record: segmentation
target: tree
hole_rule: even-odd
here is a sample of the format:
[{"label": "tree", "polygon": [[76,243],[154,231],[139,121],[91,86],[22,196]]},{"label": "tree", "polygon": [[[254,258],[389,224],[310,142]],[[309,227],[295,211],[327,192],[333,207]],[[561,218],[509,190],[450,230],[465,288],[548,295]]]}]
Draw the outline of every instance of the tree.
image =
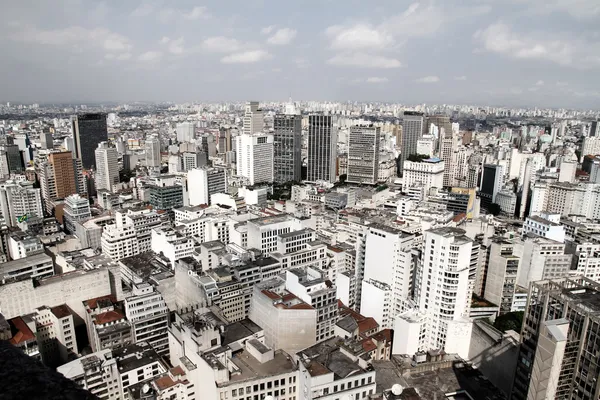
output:
[{"label": "tree", "polygon": [[496,318],[494,325],[499,331],[505,332],[509,330],[513,330],[517,332],[520,332],[522,325],[524,312],[513,312],[507,313]]},{"label": "tree", "polygon": [[416,154],[416,153],[408,156],[407,160],[409,161],[416,162],[421,162],[426,159],[430,158],[430,155],[422,154]]},{"label": "tree", "polygon": [[501,207],[497,203],[493,203],[488,206],[488,213],[494,216],[496,216],[500,214],[501,212]]}]

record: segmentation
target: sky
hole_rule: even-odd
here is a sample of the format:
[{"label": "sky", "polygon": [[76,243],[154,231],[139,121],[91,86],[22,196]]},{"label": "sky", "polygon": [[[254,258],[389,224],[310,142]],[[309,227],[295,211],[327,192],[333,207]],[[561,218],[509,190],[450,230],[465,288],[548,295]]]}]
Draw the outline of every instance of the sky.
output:
[{"label": "sky", "polygon": [[52,0],[0,0],[4,24],[0,32],[0,101],[33,102],[171,101],[176,102],[241,101],[245,100],[282,101],[289,99],[332,101],[381,101],[408,104],[469,104],[600,109],[600,0],[454,0],[422,1],[386,0],[155,0]]}]

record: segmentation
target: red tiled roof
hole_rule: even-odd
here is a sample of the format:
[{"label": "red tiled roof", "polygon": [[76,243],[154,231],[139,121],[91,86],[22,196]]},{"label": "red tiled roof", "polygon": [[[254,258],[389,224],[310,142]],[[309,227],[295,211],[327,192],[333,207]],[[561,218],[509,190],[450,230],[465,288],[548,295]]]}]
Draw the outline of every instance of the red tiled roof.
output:
[{"label": "red tiled roof", "polygon": [[17,345],[33,339],[36,337],[31,330],[27,325],[24,320],[20,317],[16,317],[8,321],[11,326],[13,332],[13,336],[10,342],[13,345]]},{"label": "red tiled roof", "polygon": [[95,316],[94,323],[97,325],[101,325],[112,322],[120,320],[126,318],[123,314],[116,310],[112,310],[107,312],[99,314]]},{"label": "red tiled roof", "polygon": [[392,329],[384,329],[371,336],[371,338],[377,341],[382,341],[391,342],[392,335],[391,330]]},{"label": "red tiled roof", "polygon": [[112,295],[105,295],[107,296],[103,296],[87,300],[83,302],[85,305],[89,306],[90,309],[94,309],[97,307],[97,303],[98,301],[107,299],[114,303],[116,302],[116,297]]},{"label": "red tiled roof", "polygon": [[288,308],[293,309],[301,309],[310,310],[314,308],[310,305],[305,303],[301,303],[294,305]]},{"label": "red tiled roof", "polygon": [[308,370],[308,371],[312,377],[318,376],[326,374],[330,372],[327,368],[318,362],[314,361],[309,365]]},{"label": "red tiled roof", "polygon": [[360,334],[370,331],[379,327],[378,323],[371,317],[368,317],[361,321],[358,321],[359,333]]},{"label": "red tiled roof", "polygon": [[262,290],[261,292],[268,297],[273,300],[276,300],[281,298],[282,297],[272,291],[266,290]]},{"label": "red tiled roof", "polygon": [[339,253],[343,252],[343,249],[336,247],[328,245],[328,249],[337,253]]},{"label": "red tiled roof", "polygon": [[72,314],[69,308],[65,304],[57,306],[51,308],[51,312],[57,317],[55,318],[61,319],[69,316],[72,315]]},{"label": "red tiled roof", "polygon": [[453,218],[453,222],[459,222],[465,219],[466,218],[466,214],[464,213],[460,213]]},{"label": "red tiled roof", "polygon": [[377,347],[374,342],[370,339],[366,339],[361,342],[362,347],[365,352],[370,352],[376,349]]},{"label": "red tiled roof", "polygon": [[154,380],[155,385],[157,386],[158,390],[162,391],[171,387],[175,385],[175,383],[171,377],[167,375],[165,375]]},{"label": "red tiled roof", "polygon": [[179,366],[172,368],[170,371],[172,375],[177,376],[181,376],[185,375],[185,373],[181,366]]}]

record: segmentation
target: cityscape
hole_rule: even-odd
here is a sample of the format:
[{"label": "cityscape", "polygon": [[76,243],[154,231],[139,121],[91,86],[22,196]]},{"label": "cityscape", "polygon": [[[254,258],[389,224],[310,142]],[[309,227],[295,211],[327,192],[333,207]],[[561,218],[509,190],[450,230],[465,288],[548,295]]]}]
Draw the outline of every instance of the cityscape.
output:
[{"label": "cityscape", "polygon": [[[495,2],[378,4],[370,10],[356,1],[360,19],[334,1],[323,2],[323,9],[342,13],[321,27],[323,15],[307,22],[304,30],[294,18],[305,18],[307,5],[285,5],[264,0],[241,5],[150,2],[122,5],[61,0],[63,16],[82,16],[78,26],[34,24],[35,17],[59,12],[27,1],[6,7],[16,17],[31,8],[31,21],[14,17],[3,49],[10,56],[10,43],[22,44],[0,80],[0,236],[0,399],[239,400],[465,400],[600,399],[600,118],[598,58],[581,50],[600,51],[597,34],[586,30],[600,15],[597,3],[589,1],[543,3],[533,0],[500,8]],[[450,43],[478,20],[497,21],[468,35],[477,48],[431,75],[411,58],[409,41],[431,40]],[[499,88],[506,73],[530,81],[530,89],[489,89],[471,64],[481,58],[494,57]],[[83,61],[92,63],[99,54],[113,89],[96,67],[89,67],[79,89],[62,81],[67,73],[78,83]],[[542,35],[536,23],[564,21],[565,33],[559,39]],[[195,58],[203,59],[195,82],[176,63]],[[140,50],[133,31],[147,37],[158,35],[157,50]],[[65,68],[35,66],[34,57],[61,57]],[[186,29],[205,29],[213,29],[194,46]],[[534,20],[524,33],[515,28],[521,12]],[[293,66],[279,67],[286,49],[294,51]],[[324,42],[327,59],[306,58]],[[107,23],[130,19],[131,30]],[[171,74],[171,86],[164,90],[163,74]],[[97,43],[104,54],[91,53]],[[540,77],[531,81],[531,67]],[[66,54],[83,56],[72,62]]]}]

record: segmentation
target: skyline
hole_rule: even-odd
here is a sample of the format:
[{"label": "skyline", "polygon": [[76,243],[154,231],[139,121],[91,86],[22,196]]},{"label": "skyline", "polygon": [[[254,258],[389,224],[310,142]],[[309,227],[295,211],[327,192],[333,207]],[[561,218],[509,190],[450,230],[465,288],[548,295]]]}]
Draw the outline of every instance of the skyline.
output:
[{"label": "skyline", "polygon": [[594,26],[600,8],[595,1],[511,1],[501,7],[495,1],[473,0],[466,4],[453,1],[444,3],[381,0],[375,7],[355,0],[342,2],[334,0],[320,2],[318,11],[313,0],[305,0],[290,4],[264,0],[253,0],[242,3],[226,1],[129,2],[125,4],[79,0],[61,0],[63,8],[25,1],[4,6],[11,19],[0,41],[0,49],[5,56],[0,68],[0,81],[6,101],[31,103],[108,102],[149,102],[240,101],[250,98],[306,99],[313,98],[325,101],[358,101],[442,104],[483,104],[492,106],[600,109],[600,81],[596,78],[600,65],[600,32]]}]

